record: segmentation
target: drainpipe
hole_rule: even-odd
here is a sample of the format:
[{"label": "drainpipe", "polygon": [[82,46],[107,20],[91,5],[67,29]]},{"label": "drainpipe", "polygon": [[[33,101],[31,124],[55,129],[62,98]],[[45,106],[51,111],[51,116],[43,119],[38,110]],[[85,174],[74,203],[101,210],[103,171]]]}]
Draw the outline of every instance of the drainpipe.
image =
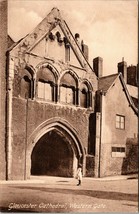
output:
[{"label": "drainpipe", "polygon": [[25,155],[24,159],[25,157],[25,162],[24,165],[25,163],[24,170],[24,180],[26,180],[27,179],[26,174],[26,167],[27,161],[26,163],[27,155],[27,142],[28,128],[28,95],[27,92],[25,96],[26,100],[26,124],[25,125],[26,127],[25,131],[26,129],[25,138],[25,152],[24,157]]},{"label": "drainpipe", "polygon": [[8,54],[7,76],[7,86],[6,103],[6,180],[9,180],[11,177],[11,173],[12,155],[12,105],[13,87],[14,69],[14,59],[9,55]]},{"label": "drainpipe", "polygon": [[100,136],[99,149],[99,159],[98,172],[98,176],[100,179],[101,175],[101,142],[102,138],[101,140],[102,130],[102,99],[103,93],[101,89],[100,94]]}]

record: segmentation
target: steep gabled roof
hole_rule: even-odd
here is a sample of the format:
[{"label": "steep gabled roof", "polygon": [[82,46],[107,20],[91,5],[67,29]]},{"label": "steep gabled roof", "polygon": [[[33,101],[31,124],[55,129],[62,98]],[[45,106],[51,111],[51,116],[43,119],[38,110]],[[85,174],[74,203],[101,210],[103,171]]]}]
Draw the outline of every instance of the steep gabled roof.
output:
[{"label": "steep gabled roof", "polygon": [[118,74],[111,74],[113,75],[106,76],[99,78],[98,83],[98,90],[102,90],[105,94],[112,85],[118,76]]},{"label": "steep gabled roof", "polygon": [[124,90],[125,94],[130,106],[131,106],[136,115],[138,115],[138,109],[136,104],[138,103],[137,99],[136,101],[133,99],[132,99],[131,95],[130,95],[127,87],[123,77],[121,73],[117,74],[113,74],[108,76],[102,77],[98,80],[98,91],[102,91],[104,95],[106,95],[113,85],[118,78],[119,78],[121,83],[123,87],[123,92]]},{"label": "steep gabled roof", "polygon": [[14,55],[18,54],[18,49],[25,53],[30,53],[33,48],[34,47],[45,37],[58,25],[61,29],[64,35],[67,39],[72,49],[80,64],[82,68],[86,68],[92,72],[93,70],[88,61],[84,55],[78,43],[74,37],[67,24],[63,18],[62,18],[60,13],[58,9],[57,8],[53,8],[49,14],[41,21],[33,31],[18,42],[11,48],[7,51],[14,51]]}]

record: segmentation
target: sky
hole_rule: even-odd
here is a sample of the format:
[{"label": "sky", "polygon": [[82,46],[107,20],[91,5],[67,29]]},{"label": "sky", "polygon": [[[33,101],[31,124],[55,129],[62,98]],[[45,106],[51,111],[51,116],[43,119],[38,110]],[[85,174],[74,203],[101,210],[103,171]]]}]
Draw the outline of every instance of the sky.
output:
[{"label": "sky", "polygon": [[57,7],[60,11],[63,18],[67,23],[73,34],[78,33],[80,34],[80,37],[89,48],[89,62],[92,67],[92,59],[99,56],[103,58],[103,75],[107,75],[117,73],[117,63],[122,61],[123,56],[128,65],[137,65],[137,60],[138,34],[137,30],[138,26],[138,0],[69,0],[55,0],[8,0],[8,32],[11,37],[14,41],[17,41],[32,31],[51,10],[53,7]]}]

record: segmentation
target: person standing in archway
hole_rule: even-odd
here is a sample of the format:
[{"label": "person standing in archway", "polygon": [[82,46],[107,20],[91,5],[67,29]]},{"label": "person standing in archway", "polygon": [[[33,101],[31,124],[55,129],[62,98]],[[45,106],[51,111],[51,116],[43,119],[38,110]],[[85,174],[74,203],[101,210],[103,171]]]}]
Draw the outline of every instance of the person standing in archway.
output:
[{"label": "person standing in archway", "polygon": [[78,166],[76,177],[77,178],[79,182],[78,182],[77,186],[81,185],[82,179],[82,165],[80,163]]}]

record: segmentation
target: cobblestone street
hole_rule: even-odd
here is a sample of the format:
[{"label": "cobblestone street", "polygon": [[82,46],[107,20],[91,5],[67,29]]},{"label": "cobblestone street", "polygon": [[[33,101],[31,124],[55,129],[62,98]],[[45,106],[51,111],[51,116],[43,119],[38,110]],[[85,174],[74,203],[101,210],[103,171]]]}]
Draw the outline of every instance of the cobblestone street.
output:
[{"label": "cobblestone street", "polygon": [[0,187],[1,195],[0,202],[1,200],[0,208],[2,212],[131,212],[138,212],[138,180],[135,178],[113,177],[101,179],[89,178],[84,178],[83,181],[82,186],[76,186],[77,181],[73,178],[51,177],[34,177],[27,181],[2,181]]}]

